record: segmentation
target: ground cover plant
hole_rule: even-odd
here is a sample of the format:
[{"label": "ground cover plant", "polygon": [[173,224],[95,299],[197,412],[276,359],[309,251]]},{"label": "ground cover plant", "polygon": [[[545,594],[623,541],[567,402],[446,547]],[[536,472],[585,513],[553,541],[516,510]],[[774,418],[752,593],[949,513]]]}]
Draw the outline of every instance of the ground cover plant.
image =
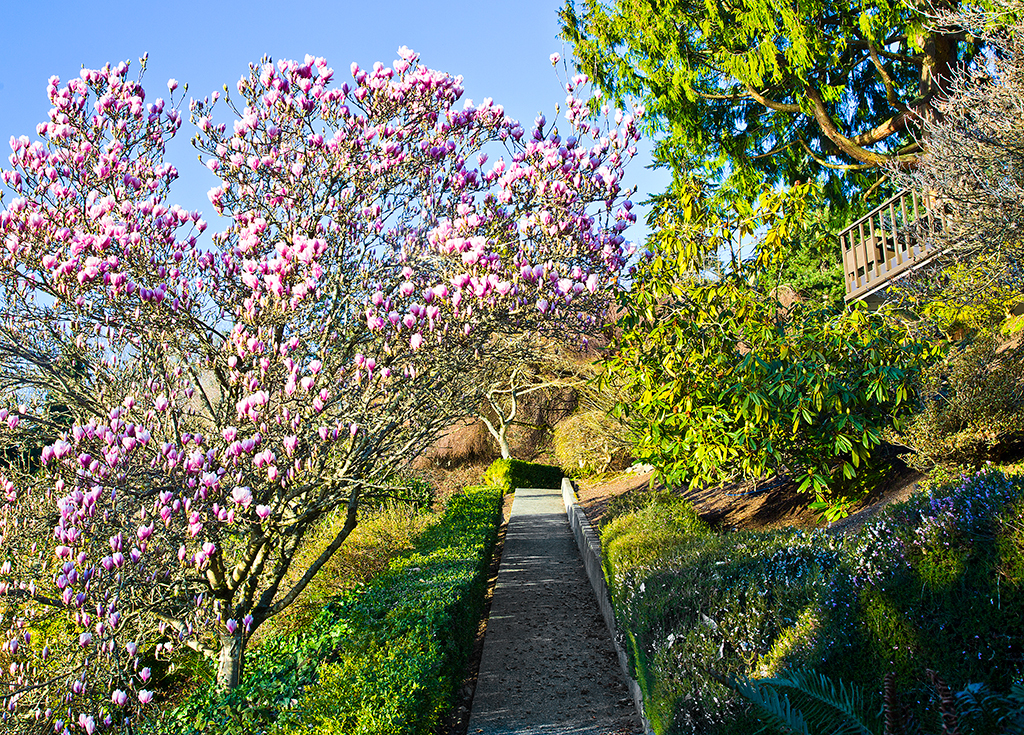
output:
[{"label": "ground cover plant", "polygon": [[503,494],[501,487],[470,487],[450,498],[441,517],[415,539],[413,550],[392,561],[380,575],[329,600],[305,627],[264,640],[247,658],[247,673],[243,685],[225,695],[207,687],[143,726],[142,732],[176,734],[189,733],[354,733],[407,734],[432,733],[462,679],[482,608],[487,571],[496,540]]},{"label": "ground cover plant", "polygon": [[[428,68],[404,46],[392,66],[351,67],[352,79],[341,84],[323,59],[254,63],[231,92],[188,103],[202,160],[220,180],[209,196],[227,228],[202,243],[203,217],[172,204],[171,187],[178,173],[164,158],[165,145],[183,123],[183,92],[171,79],[167,99],[150,97],[124,64],[88,70],[66,84],[54,76],[47,87],[52,110],[34,140],[15,136],[4,182],[15,192],[0,214],[0,301],[6,305],[0,323],[0,443],[21,446],[26,432],[44,439],[38,462],[6,461],[0,468],[0,605],[10,680],[2,693],[4,725],[22,731],[122,728],[153,698],[143,658],[192,648],[216,663],[218,689],[240,684],[246,644],[261,625],[288,607],[352,532],[361,500],[407,495],[391,481],[440,431],[480,406],[478,372],[523,355],[498,348],[529,331],[580,339],[595,330],[627,257],[624,230],[635,218],[619,182],[638,136],[635,118],[621,114],[601,130],[575,95],[587,79],[569,80],[563,119],[522,127],[489,99],[477,105],[460,104],[460,79]],[[342,508],[348,516],[334,538],[304,570],[293,569],[303,538],[324,515]]]},{"label": "ground cover plant", "polygon": [[855,686],[862,693],[866,713],[881,709],[883,680],[888,673],[900,704],[929,732],[940,730],[931,669],[962,699],[962,732],[1002,732],[1009,718],[993,730],[999,712],[1011,717],[1014,693],[1024,680],[1024,539],[1019,521],[1024,507],[1024,479],[991,469],[943,483],[890,508],[847,540],[822,531],[807,533],[793,531],[716,533],[701,522],[686,503],[668,494],[652,494],[637,508],[622,500],[620,514],[601,531],[609,587],[625,644],[645,696],[645,707],[657,733],[749,733],[765,722],[723,682],[727,677],[780,680],[809,669],[837,686]]}]

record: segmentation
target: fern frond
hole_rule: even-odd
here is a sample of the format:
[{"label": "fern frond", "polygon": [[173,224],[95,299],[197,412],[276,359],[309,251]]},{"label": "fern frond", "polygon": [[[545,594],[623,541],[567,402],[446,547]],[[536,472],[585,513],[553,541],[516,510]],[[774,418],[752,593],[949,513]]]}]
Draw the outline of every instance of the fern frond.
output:
[{"label": "fern frond", "polygon": [[789,690],[792,695],[792,704],[803,716],[814,732],[831,735],[876,735],[881,732],[881,723],[877,714],[867,711],[860,691],[856,686],[839,681],[838,686],[828,677],[808,669],[791,672],[788,676],[759,680],[758,684]]},{"label": "fern frond", "polygon": [[793,735],[811,735],[806,723],[801,713],[793,708],[787,696],[780,694],[777,690],[758,681],[732,675],[725,677],[710,671],[711,676],[743,697],[755,707],[768,726],[774,726]]}]

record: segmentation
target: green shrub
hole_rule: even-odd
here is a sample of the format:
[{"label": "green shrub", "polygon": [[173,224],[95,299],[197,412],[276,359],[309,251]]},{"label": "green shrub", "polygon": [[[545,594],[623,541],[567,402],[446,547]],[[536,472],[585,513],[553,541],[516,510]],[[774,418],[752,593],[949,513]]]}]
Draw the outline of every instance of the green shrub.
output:
[{"label": "green shrub", "polygon": [[512,459],[497,459],[486,470],[482,480],[485,485],[499,487],[506,493],[511,492],[519,487],[542,488],[560,488],[564,472],[558,467],[533,463]]},{"label": "green shrub", "polygon": [[1006,459],[1021,452],[1024,434],[1024,349],[999,351],[999,346],[993,336],[983,336],[964,348],[953,351],[941,362],[928,369],[923,379],[921,408],[892,441],[914,450],[909,462],[917,468],[926,471],[936,465],[968,465],[976,468],[986,461]]},{"label": "green shrub", "polygon": [[472,487],[451,498],[441,519],[417,537],[414,552],[391,562],[387,570],[367,584],[347,591],[325,606],[305,631],[268,640],[248,657],[244,684],[225,696],[200,692],[153,724],[152,732],[230,735],[237,733],[377,733],[395,735],[432,733],[441,715],[451,704],[472,645],[482,609],[487,572],[497,535],[502,493],[498,487]]},{"label": "green shrub", "polygon": [[628,432],[622,424],[601,410],[591,410],[574,414],[559,422],[554,428],[553,441],[555,459],[569,477],[586,477],[605,472],[626,469],[632,460],[629,450],[631,442]]}]

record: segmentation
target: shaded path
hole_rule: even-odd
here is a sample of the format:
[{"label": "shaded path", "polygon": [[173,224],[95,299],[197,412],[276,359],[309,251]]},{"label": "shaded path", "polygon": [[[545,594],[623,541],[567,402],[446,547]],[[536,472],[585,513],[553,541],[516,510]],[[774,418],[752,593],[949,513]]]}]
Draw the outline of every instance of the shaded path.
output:
[{"label": "shaded path", "polygon": [[561,490],[518,489],[515,496],[485,638],[482,658],[468,729],[469,735],[630,735],[642,732],[612,645],[567,520]]}]

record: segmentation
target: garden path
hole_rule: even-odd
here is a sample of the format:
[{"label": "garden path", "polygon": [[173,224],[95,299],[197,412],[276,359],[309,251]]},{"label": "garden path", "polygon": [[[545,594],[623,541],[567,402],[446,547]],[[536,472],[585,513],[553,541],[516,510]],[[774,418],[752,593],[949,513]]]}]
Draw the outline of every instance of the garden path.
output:
[{"label": "garden path", "polygon": [[567,520],[561,489],[520,489],[516,491],[487,627],[480,667],[467,733],[473,735],[633,735],[642,731],[611,641]]}]

